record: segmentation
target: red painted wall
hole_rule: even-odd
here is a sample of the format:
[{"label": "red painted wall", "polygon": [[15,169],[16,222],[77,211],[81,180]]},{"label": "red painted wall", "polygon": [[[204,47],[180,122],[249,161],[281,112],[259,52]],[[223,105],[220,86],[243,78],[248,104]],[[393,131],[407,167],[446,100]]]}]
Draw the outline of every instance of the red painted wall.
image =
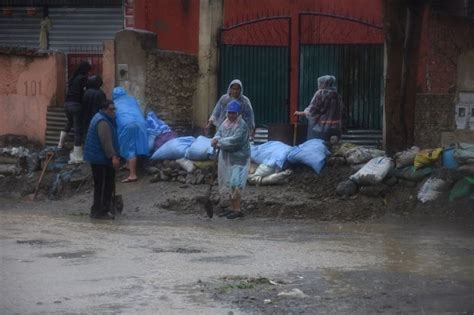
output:
[{"label": "red painted wall", "polygon": [[157,34],[157,44],[159,49],[174,51],[178,51],[194,55],[198,55],[199,35],[199,0],[135,0],[135,28],[151,31]]},{"label": "red painted wall", "polygon": [[443,93],[454,92],[454,88],[457,80],[457,63],[459,55],[469,50],[474,49],[474,21],[453,16],[436,14],[432,14],[427,9],[423,24],[420,59],[417,79],[418,85],[418,92],[423,93]]},{"label": "red painted wall", "polygon": [[[291,16],[291,27],[287,26],[283,20],[248,25],[238,30],[226,32],[222,40],[228,44],[245,44],[254,45],[260,42],[266,45],[284,45],[290,41],[290,113],[294,112],[297,108],[298,96],[298,59],[300,43],[380,43],[384,42],[382,29],[375,29],[349,20],[352,19],[360,20],[382,27],[382,5],[381,0],[260,0],[224,0],[224,27],[230,27],[239,23],[264,17],[281,16]],[[300,12],[315,12],[322,13],[326,16],[302,16],[300,21]],[[341,19],[327,16],[330,15],[345,17],[349,19]],[[296,122],[296,117],[290,115],[291,122]]]}]

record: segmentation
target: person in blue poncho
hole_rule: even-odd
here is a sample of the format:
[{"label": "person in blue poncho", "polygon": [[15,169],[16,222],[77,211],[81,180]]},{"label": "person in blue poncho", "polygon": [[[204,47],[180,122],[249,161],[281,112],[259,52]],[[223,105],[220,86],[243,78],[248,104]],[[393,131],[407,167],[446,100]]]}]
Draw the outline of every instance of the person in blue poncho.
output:
[{"label": "person in blue poncho", "polygon": [[211,114],[206,127],[207,132],[213,125],[218,129],[220,125],[224,122],[227,117],[226,114],[226,109],[229,103],[234,100],[238,101],[240,104],[240,115],[246,123],[249,129],[249,133],[252,137],[254,132],[255,126],[255,122],[253,109],[250,101],[248,97],[243,94],[243,86],[241,81],[237,79],[233,79],[230,83],[227,90],[227,93],[221,96],[215,106]]},{"label": "person in blue poncho", "polygon": [[245,187],[249,171],[250,161],[249,129],[241,114],[241,105],[238,101],[234,100],[227,105],[226,112],[226,118],[220,125],[215,136],[211,141],[212,145],[220,149],[218,160],[218,176],[219,190],[221,194],[230,196],[230,210],[222,213],[218,216],[225,216],[229,219],[235,219],[243,216],[240,205],[242,191]]},{"label": "person in blue poncho", "polygon": [[129,168],[129,176],[122,180],[123,183],[134,182],[138,180],[137,171],[137,156],[147,156],[149,151],[148,146],[147,124],[137,101],[134,97],[127,95],[127,93],[123,87],[116,87],[113,91],[113,98],[116,108],[116,115],[117,129],[120,151],[120,156],[127,161],[125,168]]}]

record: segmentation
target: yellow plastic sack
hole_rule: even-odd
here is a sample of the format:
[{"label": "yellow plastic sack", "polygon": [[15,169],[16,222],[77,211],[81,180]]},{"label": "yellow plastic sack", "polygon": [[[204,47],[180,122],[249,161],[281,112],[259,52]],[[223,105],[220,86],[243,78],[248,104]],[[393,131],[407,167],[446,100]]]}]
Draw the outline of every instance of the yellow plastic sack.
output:
[{"label": "yellow plastic sack", "polygon": [[418,169],[432,164],[436,162],[440,157],[444,149],[440,148],[435,148],[437,149],[428,149],[422,150],[417,153],[415,157],[414,164],[415,169]]}]

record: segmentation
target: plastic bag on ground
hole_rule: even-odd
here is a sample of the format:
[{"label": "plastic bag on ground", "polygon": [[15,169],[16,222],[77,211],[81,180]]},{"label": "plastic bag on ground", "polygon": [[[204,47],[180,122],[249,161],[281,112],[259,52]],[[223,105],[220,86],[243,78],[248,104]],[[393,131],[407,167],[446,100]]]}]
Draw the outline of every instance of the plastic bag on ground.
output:
[{"label": "plastic bag on ground", "polygon": [[288,153],[294,148],[282,142],[278,141],[269,141],[259,145],[251,145],[251,159],[254,163],[267,165],[271,167],[277,167],[282,170],[286,161]]},{"label": "plastic bag on ground", "polygon": [[177,159],[176,161],[180,166],[183,169],[187,172],[190,173],[192,173],[195,169],[196,168],[192,161],[189,160],[184,158],[180,158],[182,159]]},{"label": "plastic bag on ground", "polygon": [[274,173],[275,171],[275,169],[274,168],[264,164],[260,164],[255,171],[253,175],[263,177],[268,176]]},{"label": "plastic bag on ground", "polygon": [[453,201],[467,196],[471,194],[472,186],[473,184],[474,186],[474,177],[466,177],[462,179],[461,179],[455,183],[454,187],[451,190],[449,196],[449,201]]},{"label": "plastic bag on ground", "polygon": [[169,140],[177,138],[177,134],[173,131],[168,131],[170,132],[165,132],[155,137],[155,143],[154,141],[155,150],[159,149],[159,148]]},{"label": "plastic bag on ground", "polygon": [[346,152],[344,156],[349,164],[359,164],[364,163],[376,157],[384,156],[385,155],[385,151],[372,148],[363,147],[359,146],[361,147],[356,147],[347,151]]},{"label": "plastic bag on ground", "polygon": [[203,136],[198,136],[188,149],[185,155],[187,159],[194,160],[208,160],[212,154],[213,150],[212,146],[211,145],[211,139]]},{"label": "plastic bag on ground", "polygon": [[292,171],[288,169],[284,171],[276,173],[271,174],[267,176],[261,176],[255,175],[255,174],[248,177],[248,181],[250,184],[257,185],[278,185],[285,184],[289,182],[289,178],[292,173]]},{"label": "plastic bag on ground", "polygon": [[466,143],[459,143],[459,148],[455,150],[453,155],[455,160],[460,164],[474,164],[474,144]]},{"label": "plastic bag on ground", "polygon": [[170,127],[163,121],[157,117],[157,115],[153,112],[149,112],[146,117],[147,126],[147,130],[149,134],[153,134],[157,136],[161,135],[162,133],[169,132],[171,131]]},{"label": "plastic bag on ground", "polygon": [[413,166],[408,166],[400,169],[396,169],[391,172],[391,176],[392,175],[398,178],[404,179],[409,181],[418,182],[422,180],[433,172],[433,168],[431,167],[426,167],[419,169],[415,169],[415,167]]},{"label": "plastic bag on ground", "polygon": [[414,164],[415,168],[418,169],[435,163],[439,158],[440,157],[443,150],[442,148],[437,148],[435,149],[428,149],[422,150],[417,153],[415,157]]},{"label": "plastic bag on ground", "polygon": [[449,184],[445,180],[437,178],[431,177],[430,176],[425,182],[420,189],[419,193],[418,191],[417,199],[423,203],[436,200],[446,188]]},{"label": "plastic bag on ground", "polygon": [[195,138],[191,136],[186,137],[179,137],[168,141],[155,151],[151,158],[153,160],[176,160],[185,157],[185,154],[190,145],[194,142]]},{"label": "plastic bag on ground", "polygon": [[326,158],[330,153],[324,144],[323,140],[319,139],[312,139],[307,141],[302,144],[295,147],[288,153],[287,160],[292,164],[300,163],[311,167],[318,175],[322,169],[325,165]]},{"label": "plastic bag on ground", "polygon": [[416,146],[414,146],[409,149],[399,152],[397,152],[394,156],[394,157],[396,168],[401,168],[409,165],[413,165],[416,155],[420,150],[420,148]]},{"label": "plastic bag on ground", "polygon": [[394,166],[393,160],[391,158],[383,157],[377,157],[372,159],[361,169],[355,174],[351,175],[349,179],[354,181],[360,185],[375,185],[381,182]]}]

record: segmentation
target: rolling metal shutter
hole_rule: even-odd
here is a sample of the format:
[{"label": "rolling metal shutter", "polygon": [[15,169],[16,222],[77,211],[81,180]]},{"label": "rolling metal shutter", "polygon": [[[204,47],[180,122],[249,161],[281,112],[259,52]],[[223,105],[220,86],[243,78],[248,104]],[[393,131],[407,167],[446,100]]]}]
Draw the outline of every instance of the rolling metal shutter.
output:
[{"label": "rolling metal shutter", "polygon": [[108,7],[100,8],[50,8],[49,12],[49,16],[52,22],[52,28],[49,34],[49,48],[66,52],[98,52],[102,51],[102,42],[105,40],[110,40],[114,39],[115,33],[123,28],[124,23],[123,18],[123,11],[122,7]]},{"label": "rolling metal shutter", "polygon": [[22,47],[35,48],[39,47],[39,40],[41,16],[41,12],[36,15],[38,16],[27,16],[26,8],[22,7],[11,8],[12,12],[11,16],[0,14],[0,46],[13,47]]}]

